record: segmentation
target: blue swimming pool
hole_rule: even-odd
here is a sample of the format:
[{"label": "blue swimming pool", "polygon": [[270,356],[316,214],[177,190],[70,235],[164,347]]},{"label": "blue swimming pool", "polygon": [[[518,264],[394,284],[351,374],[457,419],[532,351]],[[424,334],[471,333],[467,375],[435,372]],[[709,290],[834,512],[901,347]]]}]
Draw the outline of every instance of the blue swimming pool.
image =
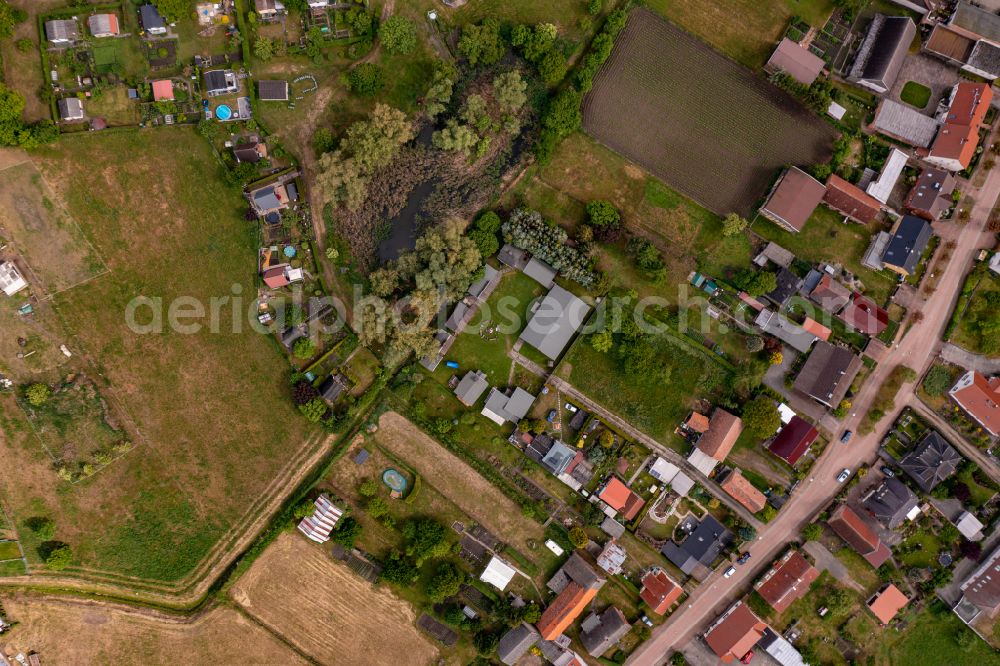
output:
[{"label": "blue swimming pool", "polygon": [[218,106],[215,111],[218,119],[223,121],[228,120],[232,117],[232,111],[228,105],[223,104]]}]

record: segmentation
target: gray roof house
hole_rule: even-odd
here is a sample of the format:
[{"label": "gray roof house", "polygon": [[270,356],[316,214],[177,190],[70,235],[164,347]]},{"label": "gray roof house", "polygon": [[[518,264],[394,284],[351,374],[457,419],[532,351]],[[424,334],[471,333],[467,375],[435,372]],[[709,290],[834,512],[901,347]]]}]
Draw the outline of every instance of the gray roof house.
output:
[{"label": "gray roof house", "polygon": [[487,398],[482,414],[500,425],[508,421],[516,424],[527,414],[536,397],[517,386],[509,397],[498,388],[493,388]]},{"label": "gray roof house", "polygon": [[862,359],[848,349],[836,346],[824,341],[818,341],[794,382],[794,389],[831,408],[836,408],[843,399],[862,366]]},{"label": "gray roof house", "polygon": [[208,96],[216,96],[234,93],[239,90],[238,82],[235,73],[231,70],[212,70],[204,73],[205,91]]},{"label": "gray roof house", "polygon": [[524,274],[538,282],[543,286],[550,289],[554,284],[554,280],[558,272],[551,266],[545,262],[533,256],[526,264],[523,269]]},{"label": "gray roof house", "polygon": [[780,314],[766,308],[758,314],[755,322],[763,331],[779,339],[798,351],[803,353],[808,351],[812,345],[818,338]]},{"label": "gray roof house", "polygon": [[471,284],[466,292],[474,298],[481,300],[487,299],[499,282],[500,274],[498,270],[487,264],[484,267],[484,276],[479,280]]},{"label": "gray roof house", "polygon": [[883,14],[876,14],[873,18],[848,76],[860,85],[881,94],[888,92],[892,87],[901,69],[909,48],[916,34],[916,26],[909,17],[901,16],[890,17]]},{"label": "gray roof house", "polygon": [[58,110],[61,120],[65,121],[80,120],[84,118],[84,114],[82,101],[75,97],[62,98],[58,100],[57,105]]},{"label": "gray roof house", "polygon": [[529,255],[526,251],[515,246],[509,243],[505,243],[497,254],[497,259],[502,263],[518,270],[523,270],[526,266],[529,259]]},{"label": "gray roof house", "polygon": [[473,406],[488,388],[488,381],[486,375],[482,372],[478,370],[468,372],[460,381],[454,392],[459,401],[466,406]]},{"label": "gray roof house", "polygon": [[680,545],[668,540],[661,550],[663,555],[686,574],[691,574],[697,566],[710,566],[723,550],[733,540],[733,534],[711,515],[707,515]]},{"label": "gray roof house", "polygon": [[988,79],[996,79],[1000,74],[1000,46],[984,40],[980,40],[974,46],[967,60],[965,65],[962,69],[978,75]]},{"label": "gray roof house", "polygon": [[931,145],[937,133],[939,123],[933,117],[927,116],[912,108],[885,97],[879,104],[870,127],[875,131],[908,144],[915,147],[926,148]]},{"label": "gray roof house", "polygon": [[862,498],[862,505],[870,514],[889,529],[894,529],[900,525],[918,505],[918,499],[910,489],[898,479],[893,477],[885,479],[878,487],[871,490],[867,495]]},{"label": "gray roof house", "polygon": [[258,88],[258,98],[262,101],[287,101],[289,98],[289,86],[287,81],[279,80],[260,80],[257,82]]},{"label": "gray roof house", "polygon": [[527,326],[520,335],[520,339],[535,348],[553,361],[557,359],[586,318],[591,307],[559,285],[555,285],[537,307]]},{"label": "gray roof house", "polygon": [[784,305],[790,297],[794,295],[802,284],[802,279],[784,267],[780,267],[775,274],[776,280],[776,285],[775,289],[765,295],[770,300],[780,307]]},{"label": "gray roof house", "polygon": [[57,44],[67,44],[76,41],[79,37],[79,30],[76,20],[70,19],[53,19],[45,22],[44,27],[46,38],[50,43]]},{"label": "gray roof house", "polygon": [[903,458],[899,463],[901,467],[918,485],[925,492],[930,492],[940,483],[956,472],[957,468],[963,461],[962,456],[935,431],[930,431],[921,442],[918,447]]},{"label": "gray roof house", "polygon": [[593,612],[581,624],[580,642],[589,654],[597,658],[601,657],[611,648],[618,643],[621,638],[630,631],[631,626],[618,608],[611,606],[599,615]]},{"label": "gray roof house", "polygon": [[904,215],[900,221],[882,256],[882,261],[886,268],[905,275],[912,275],[919,263],[932,235],[932,228],[929,222],[913,215]]},{"label": "gray roof house", "polygon": [[167,30],[165,21],[159,13],[155,6],[146,3],[139,8],[140,23],[144,31],[150,34],[166,34]]},{"label": "gray roof house", "polygon": [[574,551],[562,566],[545,584],[548,589],[557,594],[561,593],[569,583],[573,582],[585,589],[599,589],[607,580],[601,575],[586,561],[582,558],[578,552]]},{"label": "gray roof house", "polygon": [[541,461],[541,464],[554,475],[558,476],[563,473],[576,456],[578,451],[559,441],[555,441],[549,449]]},{"label": "gray roof house", "polygon": [[512,666],[533,646],[540,640],[540,635],[534,627],[523,622],[521,624],[511,629],[501,637],[497,647],[497,655],[501,662],[508,666]]},{"label": "gray roof house", "polygon": [[344,375],[330,375],[318,388],[318,390],[322,398],[329,403],[333,403],[346,391],[350,388],[349,381]]},{"label": "gray roof house", "polygon": [[[953,30],[960,31],[959,34],[987,39],[995,43],[1000,43],[1000,16],[994,13],[995,7],[987,9],[974,5],[967,0],[960,0],[947,26]],[[985,5],[989,3],[979,3]]]}]

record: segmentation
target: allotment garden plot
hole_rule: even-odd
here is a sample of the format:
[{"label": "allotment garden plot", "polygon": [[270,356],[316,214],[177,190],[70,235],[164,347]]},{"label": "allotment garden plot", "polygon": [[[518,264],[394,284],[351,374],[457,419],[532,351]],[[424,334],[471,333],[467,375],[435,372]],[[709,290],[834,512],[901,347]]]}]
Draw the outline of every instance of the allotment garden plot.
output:
[{"label": "allotment garden plot", "polygon": [[40,280],[42,289],[48,294],[55,293],[86,281],[107,271],[104,261],[83,233],[79,225],[57,200],[37,169],[31,163],[25,162],[0,171],[0,236],[13,243],[13,249],[25,258],[33,273],[28,277]]},{"label": "allotment garden plot", "polygon": [[665,20],[646,10],[633,11],[608,61],[596,78],[583,106],[583,128],[601,142],[647,169],[672,187],[720,215],[734,211],[747,215],[782,167],[789,164],[806,166],[827,161],[835,132],[820,119],[766,81],[729,60]]}]

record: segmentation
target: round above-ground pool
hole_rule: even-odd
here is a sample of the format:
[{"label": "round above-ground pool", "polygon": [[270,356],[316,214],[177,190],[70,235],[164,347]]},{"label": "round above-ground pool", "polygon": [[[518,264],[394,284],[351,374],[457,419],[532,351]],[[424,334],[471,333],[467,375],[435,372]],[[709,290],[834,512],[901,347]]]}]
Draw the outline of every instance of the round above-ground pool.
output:
[{"label": "round above-ground pool", "polygon": [[407,488],[407,482],[405,478],[401,473],[394,469],[388,469],[383,473],[382,480],[387,486],[394,491],[401,493]]},{"label": "round above-ground pool", "polygon": [[292,246],[285,246],[283,252],[284,256],[288,258],[292,258],[296,257],[297,253],[296,248]]},{"label": "round above-ground pool", "polygon": [[219,120],[229,120],[232,116],[232,109],[227,105],[223,104],[216,107],[215,113]]},{"label": "round above-ground pool", "polygon": [[279,213],[275,212],[271,212],[265,215],[265,221],[270,225],[275,225],[279,224],[281,218]]}]

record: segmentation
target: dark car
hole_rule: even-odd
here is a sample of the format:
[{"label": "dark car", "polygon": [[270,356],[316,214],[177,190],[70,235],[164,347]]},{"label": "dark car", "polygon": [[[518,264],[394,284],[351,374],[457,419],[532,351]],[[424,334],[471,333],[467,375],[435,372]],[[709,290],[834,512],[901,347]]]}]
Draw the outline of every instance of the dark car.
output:
[{"label": "dark car", "polygon": [[751,554],[748,552],[744,552],[739,557],[736,562],[741,565],[746,563],[751,557]]},{"label": "dark car", "polygon": [[840,439],[841,443],[847,444],[851,439],[853,435],[853,432],[847,429],[842,435]]}]

